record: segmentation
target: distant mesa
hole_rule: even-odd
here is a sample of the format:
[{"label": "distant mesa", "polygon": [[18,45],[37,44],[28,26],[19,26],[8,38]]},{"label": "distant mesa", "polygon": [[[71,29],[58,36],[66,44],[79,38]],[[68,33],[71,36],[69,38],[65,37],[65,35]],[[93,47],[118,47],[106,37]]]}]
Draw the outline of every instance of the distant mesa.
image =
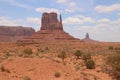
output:
[{"label": "distant mesa", "polygon": [[15,42],[20,39],[21,39],[26,36],[30,36],[35,33],[35,30],[33,28],[29,27],[15,26],[0,26],[0,42]]},{"label": "distant mesa", "polygon": [[74,41],[78,40],[76,41],[80,40],[73,37],[64,31],[62,22],[62,18],[60,14],[60,18],[58,21],[57,16],[57,14],[53,12],[51,13],[43,13],[41,21],[41,26],[40,30],[31,36],[29,37],[27,37],[21,40],[18,40],[18,42],[24,42],[22,43],[27,42],[44,42],[44,41],[48,42],[51,41],[49,42],[54,41]]},{"label": "distant mesa", "polygon": [[90,38],[88,33],[86,33],[86,35],[84,39],[82,39],[82,41],[87,42],[97,42],[99,41],[93,40]]}]

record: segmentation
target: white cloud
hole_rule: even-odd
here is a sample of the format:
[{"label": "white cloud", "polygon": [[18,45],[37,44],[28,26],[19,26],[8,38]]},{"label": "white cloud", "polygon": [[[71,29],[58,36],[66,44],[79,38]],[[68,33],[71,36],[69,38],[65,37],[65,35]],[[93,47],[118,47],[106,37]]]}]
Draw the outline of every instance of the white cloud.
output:
[{"label": "white cloud", "polygon": [[0,26],[20,26],[29,27],[33,27],[36,31],[39,30],[39,29],[41,25],[41,20],[42,19],[38,18],[29,17],[25,19],[17,19],[15,20],[9,17],[7,17],[1,16],[0,19]]},{"label": "white cloud", "polygon": [[61,11],[57,9],[53,8],[44,8],[40,7],[42,8],[36,8],[36,11],[42,13],[46,12],[50,13],[51,12],[55,12],[59,14],[61,13]]},{"label": "white cloud", "polygon": [[63,13],[73,13],[75,11],[72,9],[66,9],[61,12]]},{"label": "white cloud", "polygon": [[120,13],[118,13],[116,14],[120,16]]},{"label": "white cloud", "polygon": [[75,7],[76,5],[76,3],[74,2],[72,2],[68,5],[71,7]]},{"label": "white cloud", "polygon": [[[81,25],[79,26],[75,24],[74,25],[73,24],[74,28],[73,32],[76,32],[71,35],[75,35],[73,36],[78,37],[82,39],[83,38],[84,38],[86,33],[88,32],[89,33],[91,38],[95,40],[104,41],[112,41],[117,42],[115,41],[120,42],[120,34],[119,36],[120,32],[119,29],[120,31],[120,18],[116,19],[117,20],[112,20],[105,18],[98,20],[93,24],[95,25],[90,26],[92,25]],[[82,17],[84,16],[79,16]]]},{"label": "white cloud", "polygon": [[0,0],[0,2],[4,2],[10,5],[23,8],[28,9],[32,9],[32,7],[26,4],[18,2],[17,0]]},{"label": "white cloud", "polygon": [[62,14],[61,13],[63,14],[72,13],[75,11],[73,9],[69,9],[61,10],[53,8],[47,8],[42,7],[34,9],[38,12],[42,13],[46,12],[51,13],[49,12],[54,12],[58,14]]},{"label": "white cloud", "polygon": [[106,18],[104,18],[97,21],[99,23],[106,23],[110,22],[110,20]]},{"label": "white cloud", "polygon": [[57,3],[63,3],[67,2],[67,0],[57,0]]},{"label": "white cloud", "polygon": [[0,25],[13,26],[19,25],[18,24],[14,22],[16,21],[13,21],[8,17],[1,16],[0,19]]},{"label": "white cloud", "polygon": [[41,24],[41,19],[40,18],[36,18],[30,17],[25,20],[30,23]]},{"label": "white cloud", "polygon": [[66,18],[63,22],[65,24],[79,24],[90,23],[94,23],[95,21],[90,17],[86,17],[82,15],[79,15],[75,16]]},{"label": "white cloud", "polygon": [[106,6],[99,5],[95,7],[95,10],[99,12],[100,13],[106,13],[114,11],[120,10],[120,4],[112,4],[114,5]]}]

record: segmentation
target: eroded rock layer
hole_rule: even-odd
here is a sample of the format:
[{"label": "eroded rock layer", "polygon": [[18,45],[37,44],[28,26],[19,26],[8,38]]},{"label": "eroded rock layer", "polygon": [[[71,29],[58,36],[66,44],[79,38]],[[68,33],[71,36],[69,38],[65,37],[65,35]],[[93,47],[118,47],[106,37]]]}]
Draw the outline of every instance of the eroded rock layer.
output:
[{"label": "eroded rock layer", "polygon": [[41,24],[41,29],[37,32],[31,36],[29,37],[27,37],[21,40],[18,40],[18,42],[44,42],[44,41],[48,42],[51,41],[49,42],[56,41],[74,41],[79,40],[75,38],[70,35],[63,30],[62,19],[61,14],[60,16],[60,20],[57,19],[57,14],[55,13],[45,13],[42,15]]},{"label": "eroded rock layer", "polygon": [[14,42],[20,39],[21,39],[26,36],[30,36],[35,33],[35,30],[34,29],[29,27],[15,26],[0,26],[0,42]]}]

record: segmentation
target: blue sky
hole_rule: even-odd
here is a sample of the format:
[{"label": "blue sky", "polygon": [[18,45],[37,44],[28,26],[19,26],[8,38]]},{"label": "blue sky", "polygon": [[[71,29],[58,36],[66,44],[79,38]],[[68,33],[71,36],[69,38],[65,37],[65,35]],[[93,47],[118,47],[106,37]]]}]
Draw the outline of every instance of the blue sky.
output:
[{"label": "blue sky", "polygon": [[84,38],[86,33],[88,32],[91,38],[97,40],[101,41],[105,41],[120,42],[120,0],[0,0],[0,25],[15,26],[20,26],[33,27],[37,32],[40,28],[41,24],[41,17],[42,13],[47,12],[55,12],[59,14],[62,14],[64,29],[67,32],[73,36],[78,38],[83,39]]}]

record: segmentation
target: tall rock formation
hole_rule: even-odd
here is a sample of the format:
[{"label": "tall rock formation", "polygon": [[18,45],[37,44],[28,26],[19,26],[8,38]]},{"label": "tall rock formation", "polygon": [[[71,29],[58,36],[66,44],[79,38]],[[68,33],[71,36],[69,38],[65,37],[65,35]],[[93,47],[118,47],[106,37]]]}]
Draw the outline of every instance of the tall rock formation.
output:
[{"label": "tall rock formation", "polygon": [[87,42],[97,42],[99,41],[93,40],[90,38],[88,33],[86,33],[86,35],[84,39],[82,39],[82,41]]},{"label": "tall rock formation", "polygon": [[86,37],[84,38],[89,39],[89,35],[90,34],[86,33]]},{"label": "tall rock formation", "polygon": [[42,22],[41,30],[63,30],[62,21],[61,14],[60,17],[60,22],[57,18],[57,14],[55,13],[44,13],[42,16],[41,22]]},{"label": "tall rock formation", "polygon": [[18,40],[19,39],[20,39],[25,36],[30,36],[35,33],[35,30],[33,28],[29,27],[15,26],[0,26],[0,42],[12,42],[10,41],[14,42]]},{"label": "tall rock formation", "polygon": [[66,41],[79,40],[75,38],[74,38],[67,33],[63,30],[62,19],[61,14],[60,16],[60,20],[57,19],[57,14],[52,12],[53,13],[43,13],[41,21],[41,26],[40,30],[31,36],[29,37],[27,37],[21,40],[18,40],[18,42],[24,42],[22,43],[27,42],[31,42],[29,43],[34,42],[32,43],[37,42],[42,42],[47,41],[45,42],[60,41]]}]

